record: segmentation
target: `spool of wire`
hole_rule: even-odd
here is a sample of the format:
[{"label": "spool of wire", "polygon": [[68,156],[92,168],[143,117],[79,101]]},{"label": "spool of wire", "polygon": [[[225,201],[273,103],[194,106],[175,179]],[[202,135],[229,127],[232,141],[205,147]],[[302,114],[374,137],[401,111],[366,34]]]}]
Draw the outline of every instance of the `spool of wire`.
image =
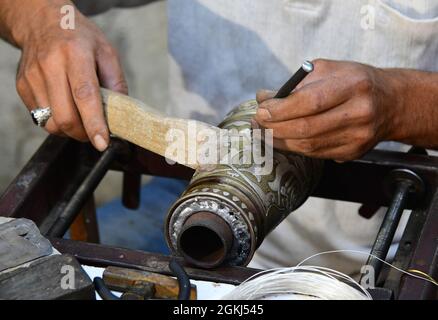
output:
[{"label": "spool of wire", "polygon": [[362,286],[349,276],[335,270],[327,268],[315,266],[299,266],[295,267],[274,269],[258,273],[244,282],[222,298],[225,300],[258,300],[263,299],[267,300],[276,299],[303,300],[372,300],[371,295]]},{"label": "spool of wire", "polygon": [[249,278],[221,299],[228,300],[286,299],[293,300],[373,300],[368,291],[351,277],[338,271],[329,268],[317,266],[306,266],[302,264],[317,256],[347,252],[367,256],[372,256],[392,268],[408,276],[432,283],[433,285],[438,286],[438,282],[426,273],[420,270],[403,270],[378,257],[366,252],[356,250],[345,249],[325,251],[310,256],[302,261],[295,267],[273,269],[260,272]]}]

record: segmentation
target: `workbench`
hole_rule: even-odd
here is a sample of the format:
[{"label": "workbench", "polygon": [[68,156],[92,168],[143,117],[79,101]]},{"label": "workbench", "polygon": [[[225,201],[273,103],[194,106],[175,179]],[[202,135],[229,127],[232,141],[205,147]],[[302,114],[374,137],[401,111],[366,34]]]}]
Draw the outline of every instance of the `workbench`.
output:
[{"label": "workbench", "polygon": [[[94,206],[89,205],[93,198],[93,192],[108,170],[122,171],[124,175],[123,203],[130,208],[135,208],[139,201],[140,178],[142,174],[189,180],[193,173],[191,169],[177,165],[170,165],[161,157],[123,141],[113,140],[113,146],[101,155],[88,145],[65,138],[49,136],[0,198],[0,216],[31,219],[38,225],[42,234],[48,237],[54,247],[63,254],[72,254],[81,264],[96,267],[119,266],[171,275],[168,265],[170,256],[97,244],[97,229]],[[425,154],[423,150],[414,149],[409,153],[375,150],[370,152],[361,159],[341,164],[327,160],[323,176],[312,196],[329,199],[355,202],[363,204],[361,211],[362,216],[370,216],[380,207],[394,205],[395,192],[388,180],[394,170],[407,170],[416,174],[421,180],[425,189],[417,196],[407,197],[398,210],[408,209],[412,210],[393,262],[395,266],[404,270],[417,269],[436,279],[438,275],[438,158]],[[438,299],[437,288],[430,283],[406,276],[392,269],[378,281],[386,299]],[[191,279],[233,284],[238,284],[260,270],[243,267],[222,267],[212,270],[205,270],[191,267],[180,260]],[[62,239],[65,233],[80,214],[86,217],[83,227],[86,241]]]}]

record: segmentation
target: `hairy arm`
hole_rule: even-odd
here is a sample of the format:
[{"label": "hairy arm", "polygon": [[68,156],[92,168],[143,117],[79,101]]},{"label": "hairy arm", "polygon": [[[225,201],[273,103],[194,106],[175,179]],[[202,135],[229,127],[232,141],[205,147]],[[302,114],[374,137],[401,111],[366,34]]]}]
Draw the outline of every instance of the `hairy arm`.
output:
[{"label": "hairy arm", "polygon": [[[52,107],[52,116],[44,127],[49,133],[69,136],[81,141],[91,141],[98,150],[103,151],[109,143],[109,132],[104,117],[100,93],[100,86],[127,94],[127,86],[117,52],[111,45],[99,28],[79,12],[70,0],[28,0],[24,1],[8,0],[0,0],[0,36],[22,51],[16,79],[17,90],[24,103],[29,110],[39,107]],[[74,30],[62,28],[61,23],[63,16],[61,8],[66,5],[73,6],[75,26]]]}]

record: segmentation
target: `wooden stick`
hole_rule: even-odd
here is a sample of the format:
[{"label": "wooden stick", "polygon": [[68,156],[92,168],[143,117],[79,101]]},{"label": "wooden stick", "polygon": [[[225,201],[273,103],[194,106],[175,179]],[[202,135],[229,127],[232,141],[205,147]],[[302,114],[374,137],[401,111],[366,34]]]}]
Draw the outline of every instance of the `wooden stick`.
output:
[{"label": "wooden stick", "polygon": [[[219,128],[199,121],[169,117],[140,101],[125,95],[101,88],[101,91],[104,108],[110,132],[114,135],[153,152],[186,166],[196,169],[200,167],[197,154],[192,151],[204,150],[209,147],[213,147],[218,148],[216,141],[204,140],[200,141],[197,137],[202,137],[205,132],[215,132],[219,136]],[[168,152],[175,149],[182,150],[182,152]],[[178,138],[175,137],[179,133]]]}]

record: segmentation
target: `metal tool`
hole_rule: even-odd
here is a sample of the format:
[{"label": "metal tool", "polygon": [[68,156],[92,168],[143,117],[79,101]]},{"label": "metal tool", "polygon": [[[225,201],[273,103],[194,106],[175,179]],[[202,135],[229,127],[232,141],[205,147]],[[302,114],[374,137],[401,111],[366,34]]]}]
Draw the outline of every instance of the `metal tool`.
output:
[{"label": "metal tool", "polygon": [[104,271],[103,278],[95,277],[94,282],[96,290],[103,300],[120,300],[110,291],[112,290],[124,292],[124,297],[122,294],[122,299],[127,299],[142,300],[152,298],[168,299],[189,300],[191,299],[196,300],[196,286],[192,286],[188,275],[182,265],[175,259],[171,259],[168,265],[169,270],[171,270],[176,278],[176,281],[172,278],[158,274],[130,269],[113,267],[109,267]]},{"label": "metal tool", "polygon": [[288,96],[299,84],[306,76],[314,70],[314,65],[309,61],[305,61],[297,72],[281,87],[277,93],[274,98],[284,98]]},{"label": "metal tool", "polygon": [[65,233],[79,212],[82,208],[92,192],[93,192],[105,175],[118,154],[122,151],[125,143],[119,140],[112,140],[110,146],[106,149],[89,174],[63,210],[46,235],[53,237],[62,237]]},{"label": "metal tool", "polygon": [[[424,272],[434,279],[438,277],[438,215],[438,158],[433,156],[381,150],[372,150],[361,159],[341,164],[327,161],[320,181],[311,195],[320,198],[370,204],[374,207],[391,207],[391,202],[383,191],[384,177],[397,168],[404,168],[416,173],[423,180],[426,187],[424,196],[414,202],[410,197],[402,202],[405,209],[412,209],[407,226],[402,237],[392,264],[403,270],[415,269]],[[5,190],[0,199],[0,215],[8,217],[23,217],[33,220],[40,228],[43,222],[49,230],[56,219],[48,219],[51,211],[62,212],[74,194],[83,186],[84,178],[89,175],[98,158],[98,154],[90,145],[77,142],[71,139],[54,136],[49,136],[18,175]],[[103,267],[111,265],[172,275],[169,266],[170,256],[71,240],[51,238],[52,243],[60,252],[73,254],[82,264]],[[164,158],[131,144],[129,161],[115,160],[107,169],[128,172],[189,180],[193,173],[192,169],[179,165],[168,165]],[[394,299],[437,299],[437,287],[428,282],[402,274],[398,270],[392,269],[387,274],[382,272],[378,286],[393,293]],[[200,269],[184,264],[187,273],[193,279],[236,284],[240,283],[260,270],[235,266],[222,267],[212,270]],[[92,187],[89,194],[84,197],[92,197]]]},{"label": "metal tool", "polygon": [[37,108],[31,111],[30,112],[32,119],[35,124],[36,125],[40,127],[44,127],[52,115],[52,112],[50,107],[40,107],[42,108]]},{"label": "metal tool", "polygon": [[[197,290],[195,285],[191,285],[183,267],[176,261],[171,260],[168,264],[168,268],[177,279],[160,274],[137,269],[132,267],[122,267],[110,266],[106,268],[103,274],[103,280],[109,289],[121,292],[130,292],[143,295],[147,285],[152,284],[154,287],[154,298],[165,299],[174,299],[178,298],[179,294],[184,294],[184,298],[188,290],[188,295],[192,300],[196,300]],[[180,285],[182,283],[185,285]]]},{"label": "metal tool", "polygon": [[103,300],[120,300],[120,298],[113,294],[107,287],[104,282],[102,278],[98,277],[95,277],[93,280],[94,285],[97,292],[102,299]]},{"label": "metal tool", "polygon": [[388,179],[389,188],[393,190],[393,197],[390,205],[386,213],[366,264],[367,265],[373,267],[375,279],[377,280],[380,274],[383,264],[382,260],[385,260],[392,242],[400,220],[409,196],[416,196],[418,199],[424,192],[425,185],[422,180],[417,174],[410,170],[406,169],[396,169],[391,172]]},{"label": "metal tool", "polygon": [[[249,263],[256,249],[262,242],[266,235],[274,229],[277,225],[306,200],[317,184],[322,171],[324,160],[312,159],[301,155],[276,150],[272,151],[272,171],[258,174],[259,164],[255,163],[234,165],[220,164],[214,170],[206,171],[201,169],[196,171],[190,184],[182,196],[170,209],[166,222],[165,230],[167,242],[174,253],[181,255],[190,263],[203,268],[213,268],[222,265],[245,265]],[[218,127],[237,132],[250,131],[251,121],[258,107],[256,101],[249,101],[240,105],[230,112]],[[280,90],[277,96],[282,97],[287,96],[314,67],[310,62],[305,62]],[[240,150],[236,154],[237,158],[244,151]]]},{"label": "metal tool", "polygon": [[170,263],[169,264],[169,268],[174,274],[177,278],[179,286],[178,300],[190,300],[191,290],[191,285],[190,280],[186,272],[182,266],[176,259],[172,259]]}]

